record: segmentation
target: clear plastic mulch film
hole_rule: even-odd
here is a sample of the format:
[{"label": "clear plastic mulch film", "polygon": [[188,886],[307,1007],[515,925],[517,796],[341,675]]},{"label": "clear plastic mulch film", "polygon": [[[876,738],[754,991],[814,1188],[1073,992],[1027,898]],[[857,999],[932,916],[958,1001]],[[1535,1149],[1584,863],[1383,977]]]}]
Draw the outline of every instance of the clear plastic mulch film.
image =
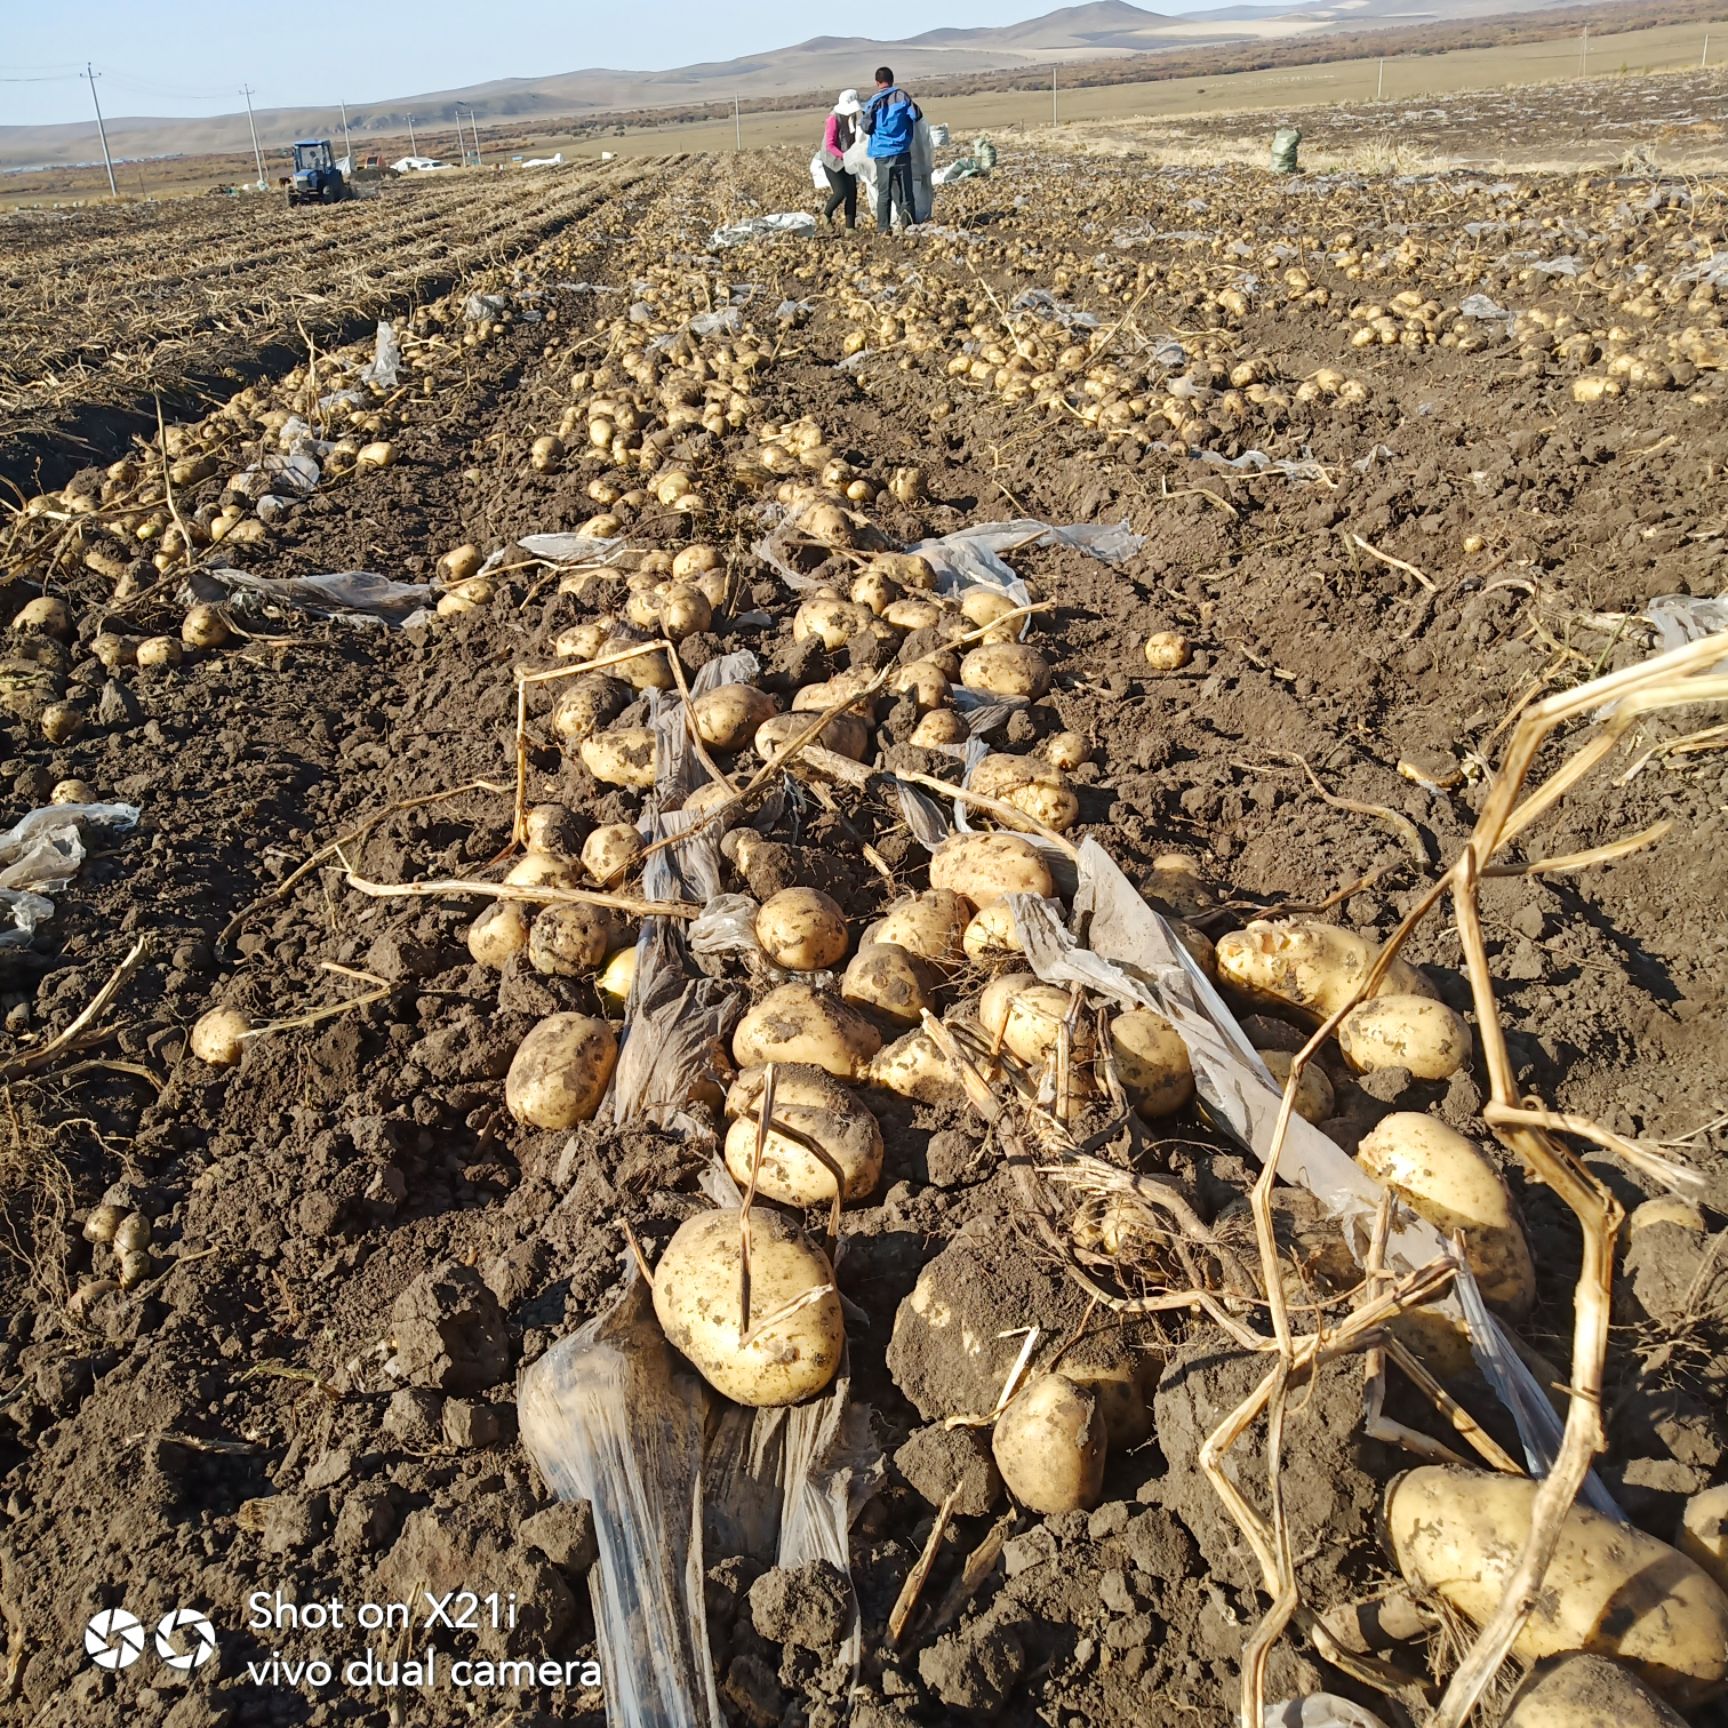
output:
[{"label": "clear plastic mulch film", "polygon": [[401,582],[375,573],[349,571],[297,577],[269,577],[235,567],[206,565],[197,573],[192,591],[198,599],[227,599],[243,613],[302,612],[346,622],[378,623],[399,628],[426,621],[436,595],[427,585]]},{"label": "clear plastic mulch film", "polygon": [[1382,1718],[1359,1704],[1334,1694],[1320,1693],[1263,1706],[1262,1728],[1387,1728]]},{"label": "clear plastic mulch film", "polygon": [[1648,602],[1643,615],[1656,630],[1659,650],[1667,651],[1718,633],[1724,633],[1724,651],[1728,656],[1728,593],[1716,598],[1675,595],[1660,596]]},{"label": "clear plastic mulch film", "polygon": [[[610,1092],[614,1123],[643,1119],[693,1138],[709,1132],[685,1109],[693,1078],[712,1072],[712,1051],[726,1043],[744,1005],[738,985],[700,974],[690,963],[692,934],[678,918],[646,917],[638,935],[635,977],[625,1011],[625,1034]],[[724,899],[718,823],[682,838],[700,819],[679,807],[708,777],[690,743],[682,701],[675,693],[649,692],[649,723],[656,731],[656,787],[638,828],[648,844],[674,839],[643,860],[643,895],[650,900],[682,900],[714,910]],[[753,681],[761,669],[757,657],[747,650],[716,657],[696,672],[691,691],[696,697],[724,684]]]},{"label": "clear plastic mulch film", "polygon": [[88,854],[88,835],[119,835],[135,829],[141,814],[139,807],[127,803],[54,804],[33,810],[0,835],[0,949],[26,947],[39,927],[54,915],[52,895],[68,886],[79,873]]},{"label": "clear plastic mulch film", "polygon": [[[1100,846],[1089,838],[1080,845],[1072,922],[1091,946],[1084,948],[1062,924],[1051,902],[1021,893],[1009,897],[1031,971],[1048,983],[1080,985],[1120,1004],[1150,1007],[1171,1021],[1188,1050],[1198,1094],[1212,1117],[1264,1162],[1272,1145],[1283,1094],[1223,1000],[1169,928]],[[1560,1441],[1561,1425],[1538,1382],[1524,1364],[1502,1322],[1486,1310],[1464,1270],[1457,1279],[1457,1292],[1435,1307],[1467,1320],[1476,1365],[1515,1420],[1532,1475],[1547,1474]],[[1320,1129],[1292,1113],[1278,1160],[1279,1177],[1313,1194],[1339,1222],[1354,1256],[1360,1262],[1384,1189]],[[1450,1251],[1437,1229],[1405,1209],[1395,1209],[1385,1257],[1392,1270],[1411,1272]],[[1593,1472],[1584,1489],[1590,1504],[1611,1517],[1623,1516]]]},{"label": "clear plastic mulch film", "polygon": [[[598,1555],[589,1583],[611,1728],[724,1728],[709,1650],[703,1592],[708,1559],[745,1554],[767,1564],[793,1567],[823,1557],[848,1574],[850,1520],[878,1485],[882,1464],[869,1435],[869,1411],[850,1402],[846,1367],[823,1397],[793,1408],[746,1410],[719,1399],[668,1345],[655,1318],[646,1284],[627,1258],[622,1291],[612,1306],[553,1347],[523,1373],[517,1399],[521,1439],[550,1486],[562,1499],[585,1499],[592,1510]],[[854,1613],[845,1651],[856,1673],[861,1633]]]},{"label": "clear plastic mulch film", "polygon": [[754,239],[780,235],[809,238],[814,235],[817,227],[816,218],[805,212],[781,212],[746,219],[717,228],[710,237],[708,244],[715,249],[729,248]]}]

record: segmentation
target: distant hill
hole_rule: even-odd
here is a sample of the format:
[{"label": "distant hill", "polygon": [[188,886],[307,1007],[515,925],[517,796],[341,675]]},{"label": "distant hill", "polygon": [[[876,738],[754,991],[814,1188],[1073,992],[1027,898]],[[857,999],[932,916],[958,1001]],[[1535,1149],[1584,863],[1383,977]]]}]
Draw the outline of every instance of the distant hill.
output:
[{"label": "distant hill", "polygon": [[[875,65],[886,60],[909,84],[953,75],[1037,67],[1222,43],[1474,18],[1543,9],[1557,0],[1334,0],[1329,4],[1287,6],[1239,4],[1217,11],[1170,16],[1115,0],[1088,0],[1020,23],[972,28],[936,28],[904,41],[823,35],[774,51],[651,73],[601,68],[503,80],[349,106],[349,124],[359,143],[376,136],[404,137],[411,119],[429,151],[455,155],[454,118],[458,102],[476,113],[481,123],[549,119],[821,92],[866,84]],[[245,113],[200,119],[119,116],[108,120],[109,146],[120,159],[215,153],[250,153],[250,136]],[[43,126],[0,126],[0,169],[85,162],[96,156],[93,126],[83,123]],[[330,106],[257,109],[258,138],[270,152],[298,137],[339,135],[339,114]]]}]

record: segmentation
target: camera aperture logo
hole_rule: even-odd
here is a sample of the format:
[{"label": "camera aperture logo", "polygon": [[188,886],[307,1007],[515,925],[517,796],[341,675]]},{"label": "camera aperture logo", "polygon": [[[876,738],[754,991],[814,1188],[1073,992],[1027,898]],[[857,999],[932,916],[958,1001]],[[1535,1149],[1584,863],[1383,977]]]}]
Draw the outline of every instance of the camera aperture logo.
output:
[{"label": "camera aperture logo", "polygon": [[[202,1610],[180,1606],[164,1614],[154,1628],[155,1651],[164,1663],[177,1672],[190,1673],[213,1658],[218,1646],[212,1622]],[[144,1655],[146,1636],[144,1624],[125,1607],[113,1607],[96,1613],[84,1628],[84,1646],[93,1665],[113,1672],[130,1667]]]}]

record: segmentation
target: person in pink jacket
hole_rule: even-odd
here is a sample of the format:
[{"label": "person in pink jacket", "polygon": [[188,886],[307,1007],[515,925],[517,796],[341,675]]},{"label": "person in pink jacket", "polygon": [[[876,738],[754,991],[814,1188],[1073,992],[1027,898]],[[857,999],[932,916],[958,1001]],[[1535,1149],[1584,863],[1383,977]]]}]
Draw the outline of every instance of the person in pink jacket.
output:
[{"label": "person in pink jacket", "polygon": [[846,229],[855,229],[857,210],[857,176],[846,168],[844,159],[856,136],[857,117],[861,112],[860,99],[855,88],[842,91],[826,120],[821,155],[822,164],[831,189],[823,214],[826,221],[832,226],[836,212],[843,207]]}]

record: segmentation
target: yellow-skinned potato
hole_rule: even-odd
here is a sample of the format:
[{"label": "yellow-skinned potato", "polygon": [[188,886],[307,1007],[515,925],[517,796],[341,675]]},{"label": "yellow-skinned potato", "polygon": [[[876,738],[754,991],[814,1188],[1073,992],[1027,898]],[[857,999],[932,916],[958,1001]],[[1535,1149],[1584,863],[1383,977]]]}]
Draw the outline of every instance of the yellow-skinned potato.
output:
[{"label": "yellow-skinned potato", "polygon": [[527,950],[531,965],[543,974],[565,977],[590,976],[602,966],[609,951],[616,945],[619,935],[615,918],[610,909],[585,904],[565,903],[544,907],[535,916],[528,933]]},{"label": "yellow-skinned potato", "polygon": [[[1319,1022],[1346,1006],[1378,957],[1379,945],[1367,937],[1314,919],[1302,918],[1285,922],[1255,921],[1242,930],[1226,934],[1216,945],[1219,972],[1224,981],[1253,998],[1296,1009]],[[1433,986],[1415,967],[1394,958],[1375,995],[1435,996]]]},{"label": "yellow-skinned potato", "polygon": [[[979,1019],[984,1031],[1023,1062],[1039,1068],[1049,1060],[1057,1048],[1060,1026],[1070,1018],[1071,996],[1069,989],[1041,982],[1031,973],[1004,974],[987,985],[979,1001]],[[1073,1029],[1071,1048],[1073,1062],[1079,1064],[1091,1061],[1091,1023],[1083,1017]]]},{"label": "yellow-skinned potato", "polygon": [[1048,662],[1038,649],[1024,643],[998,643],[975,648],[966,654],[961,667],[962,682],[969,689],[992,695],[1035,700],[1048,692],[1051,685],[1051,670]]},{"label": "yellow-skinned potato", "polygon": [[[815,740],[823,747],[852,761],[864,761],[869,748],[870,732],[866,723],[855,713],[843,712],[829,718]],[[752,742],[754,750],[766,762],[772,761],[793,742],[809,730],[817,716],[788,713],[772,716],[757,729]]]},{"label": "yellow-skinned potato", "polygon": [[612,823],[597,827],[582,845],[581,865],[595,882],[616,883],[629,874],[645,848],[645,842],[639,830],[631,823]]},{"label": "yellow-skinned potato", "polygon": [[617,1054],[616,1032],[606,1021],[575,1013],[555,1013],[540,1021],[523,1040],[512,1061],[505,1082],[505,1101],[514,1119],[525,1125],[548,1130],[569,1128],[594,1116],[610,1080]]},{"label": "yellow-skinned potato", "polygon": [[910,695],[921,713],[944,708],[951,698],[951,682],[939,666],[927,657],[897,667],[889,682],[889,688],[895,695]]},{"label": "yellow-skinned potato", "polygon": [[531,848],[511,866],[504,879],[507,884],[518,886],[580,887],[581,872],[576,862],[558,854]]},{"label": "yellow-skinned potato", "polygon": [[1016,602],[1007,594],[987,586],[974,586],[961,595],[960,606],[961,613],[970,624],[981,627],[993,624],[1005,616],[1019,610]]},{"label": "yellow-skinned potato", "polygon": [[1190,645],[1178,632],[1160,631],[1149,636],[1144,649],[1145,659],[1152,670],[1160,672],[1178,670],[1186,666],[1191,658]]},{"label": "yellow-skinned potato", "polygon": [[[776,1068],[776,1092],[773,1117],[757,1173],[757,1192],[785,1204],[806,1207],[829,1204],[836,1193],[834,1173],[810,1147],[816,1146],[841,1173],[841,1198],[848,1203],[868,1198],[882,1175],[883,1146],[878,1121],[857,1096],[824,1071],[804,1064]],[[729,1090],[725,1110],[733,1119],[725,1141],[725,1162],[741,1188],[748,1185],[757,1136],[764,1071],[749,1069]]]},{"label": "yellow-skinned potato", "polygon": [[828,650],[840,649],[854,636],[864,632],[873,615],[868,608],[833,596],[817,595],[803,602],[794,617],[793,630],[794,640],[800,642],[815,637]]},{"label": "yellow-skinned potato", "polygon": [[[608,675],[639,691],[652,689],[669,690],[675,688],[675,680],[664,650],[658,649],[649,652],[633,654],[628,658],[614,661],[605,668]],[[610,641],[603,648],[602,653],[623,652],[636,644],[620,641]]]},{"label": "yellow-skinned potato", "polygon": [[1187,1048],[1174,1027],[1165,1017],[1150,1009],[1136,1008],[1116,1014],[1110,1022],[1109,1040],[1118,1078],[1133,1108],[1146,1120],[1171,1115],[1183,1108],[1194,1094],[1194,1080]]},{"label": "yellow-skinned potato", "polygon": [[938,707],[923,715],[914,730],[909,741],[913,746],[928,749],[963,743],[969,735],[969,727],[963,718],[951,709]]},{"label": "yellow-skinned potato", "polygon": [[991,1449],[1006,1486],[1015,1499],[1033,1511],[1048,1515],[1095,1507],[1101,1494],[1107,1445],[1105,1427],[1096,1395],[1055,1373],[1035,1376],[1010,1402],[995,1425]]},{"label": "yellow-skinned potato", "polygon": [[862,1076],[866,1083],[928,1105],[964,1102],[966,1092],[950,1064],[927,1032],[916,1028],[884,1047],[867,1065]]},{"label": "yellow-skinned potato", "polygon": [[848,669],[832,678],[803,685],[795,694],[791,706],[791,712],[812,714],[824,712],[843,702],[851,702],[851,710],[868,722],[873,721],[875,713],[875,697],[870,687],[875,675],[864,669]]},{"label": "yellow-skinned potato", "polygon": [[1079,817],[1078,799],[1062,774],[1045,762],[1006,754],[985,755],[973,771],[968,787],[980,794],[1005,802],[1056,832],[1064,832]]},{"label": "yellow-skinned potato", "polygon": [[762,724],[777,712],[777,704],[772,696],[748,684],[720,685],[693,698],[691,708],[697,731],[705,745],[726,752],[735,752],[748,746]]},{"label": "yellow-skinned potato", "polygon": [[755,934],[764,953],[775,966],[791,971],[817,971],[837,964],[845,955],[849,941],[843,911],[831,897],[815,888],[795,887],[777,892],[760,906],[755,921]]},{"label": "yellow-skinned potato", "polygon": [[[1684,1710],[1719,1692],[1728,1673],[1728,1599],[1700,1568],[1661,1540],[1575,1504],[1563,1522],[1559,1543],[1532,1611],[1510,1649],[1527,1663],[1574,1650],[1616,1658],[1631,1665],[1646,1683]],[[1536,1481],[1456,1467],[1423,1465],[1396,1478],[1386,1493],[1384,1525],[1394,1559],[1407,1582],[1435,1591],[1453,1608],[1480,1626],[1499,1606],[1530,1528]]]},{"label": "yellow-skinned potato", "polygon": [[1583,1654],[1557,1656],[1537,1666],[1515,1694],[1501,1728],[1687,1728],[1686,1720],[1648,1689],[1630,1669],[1605,1657]]},{"label": "yellow-skinned potato", "polygon": [[[653,1306],[668,1340],[722,1396],[749,1407],[787,1406],[818,1394],[832,1381],[845,1343],[842,1312],[827,1258],[781,1215],[764,1209],[753,1211],[751,1222],[750,1325],[760,1328],[746,1344],[740,1300],[741,1248],[740,1212],[734,1208],[701,1212],[679,1226],[654,1271]],[[826,1286],[825,1293],[765,1327],[760,1324],[796,1300]]]},{"label": "yellow-skinned potato", "polygon": [[1346,1061],[1358,1073],[1401,1067],[1420,1079],[1447,1079],[1465,1065],[1471,1050],[1470,1031],[1463,1018],[1442,1002],[1425,996],[1380,995],[1353,1008],[1340,1025],[1337,1036]]},{"label": "yellow-skinned potato", "polygon": [[1011,907],[1006,900],[1000,900],[979,911],[967,924],[963,937],[963,947],[966,957],[976,963],[983,964],[1024,951]]},{"label": "yellow-skinned potato", "polygon": [[705,594],[693,584],[674,583],[668,589],[661,603],[659,619],[661,629],[668,639],[676,642],[709,629],[713,616],[712,608]]},{"label": "yellow-skinned potato", "polygon": [[1525,1312],[1534,1300],[1535,1282],[1531,1257],[1512,1196],[1497,1171],[1477,1147],[1437,1118],[1416,1112],[1397,1112],[1385,1118],[1360,1142],[1356,1156],[1360,1166],[1446,1235],[1462,1230],[1471,1266],[1486,1300],[1514,1314]]},{"label": "yellow-skinned potato", "polygon": [[1702,1569],[1724,1590],[1728,1592],[1728,1484],[1721,1484],[1692,1496],[1684,1507],[1676,1541],[1678,1550]]},{"label": "yellow-skinned potato", "polygon": [[470,926],[466,942],[471,955],[478,964],[501,970],[511,957],[525,948],[528,940],[528,909],[520,902],[500,900],[485,908]]},{"label": "yellow-skinned potato", "polygon": [[741,1067],[769,1061],[811,1063],[845,1079],[856,1076],[881,1047],[881,1037],[864,1017],[837,997],[801,983],[790,983],[771,991],[745,1014],[733,1036],[733,1056]]},{"label": "yellow-skinned potato", "polygon": [[909,1026],[918,1024],[922,1012],[935,1006],[934,984],[924,963],[918,956],[895,944],[875,943],[862,946],[849,964],[841,980],[841,997],[855,1006]]},{"label": "yellow-skinned potato", "polygon": [[915,595],[903,595],[890,601],[883,609],[881,616],[884,622],[895,630],[908,634],[918,630],[932,628],[951,615],[948,608],[933,596]]},{"label": "yellow-skinned potato", "polygon": [[[1304,1067],[1294,1100],[1295,1113],[1308,1122],[1318,1124],[1326,1120],[1335,1112],[1335,1095],[1331,1082],[1316,1062],[1310,1060]],[[1281,1050],[1261,1050],[1260,1056],[1281,1091],[1286,1087],[1293,1062],[1292,1053]]]},{"label": "yellow-skinned potato", "polygon": [[556,700],[549,718],[550,728],[566,746],[576,746],[605,727],[626,705],[631,692],[619,681],[596,672],[576,678]]},{"label": "yellow-skinned potato", "polygon": [[906,553],[879,553],[872,556],[869,568],[880,571],[905,590],[926,592],[933,590],[936,582],[935,568],[922,555]]},{"label": "yellow-skinned potato", "polygon": [[1006,833],[954,834],[939,847],[930,861],[931,888],[949,889],[981,909],[1011,893],[1022,892],[1045,898],[1053,897],[1055,890],[1051,873],[1036,850],[1025,839]]},{"label": "yellow-skinned potato", "polygon": [[228,1067],[239,1063],[245,1049],[245,1034],[251,1030],[251,1021],[240,1010],[230,1007],[217,1007],[208,1011],[196,1021],[190,1033],[189,1042],[192,1053],[198,1060],[215,1067]]},{"label": "yellow-skinned potato", "polygon": [[580,751],[582,762],[592,776],[605,784],[643,790],[652,788],[656,782],[657,739],[653,729],[645,726],[617,727],[582,740]]},{"label": "yellow-skinned potato", "polygon": [[942,889],[934,889],[893,901],[881,919],[872,924],[864,937],[866,942],[899,947],[940,968],[951,969],[964,960],[963,936],[971,910],[961,895]]},{"label": "yellow-skinned potato", "polygon": [[596,993],[603,1007],[609,1014],[622,1016],[634,983],[637,960],[637,948],[633,945],[620,949],[608,958],[595,982]]},{"label": "yellow-skinned potato", "polygon": [[592,622],[569,627],[558,634],[553,643],[553,651],[556,656],[581,661],[593,660],[602,653],[610,635],[609,627],[604,622]]},{"label": "yellow-skinned potato", "polygon": [[1046,741],[1044,748],[1046,757],[1055,768],[1066,771],[1080,767],[1089,760],[1092,754],[1092,744],[1082,734],[1071,731],[1064,731],[1054,735]]}]

